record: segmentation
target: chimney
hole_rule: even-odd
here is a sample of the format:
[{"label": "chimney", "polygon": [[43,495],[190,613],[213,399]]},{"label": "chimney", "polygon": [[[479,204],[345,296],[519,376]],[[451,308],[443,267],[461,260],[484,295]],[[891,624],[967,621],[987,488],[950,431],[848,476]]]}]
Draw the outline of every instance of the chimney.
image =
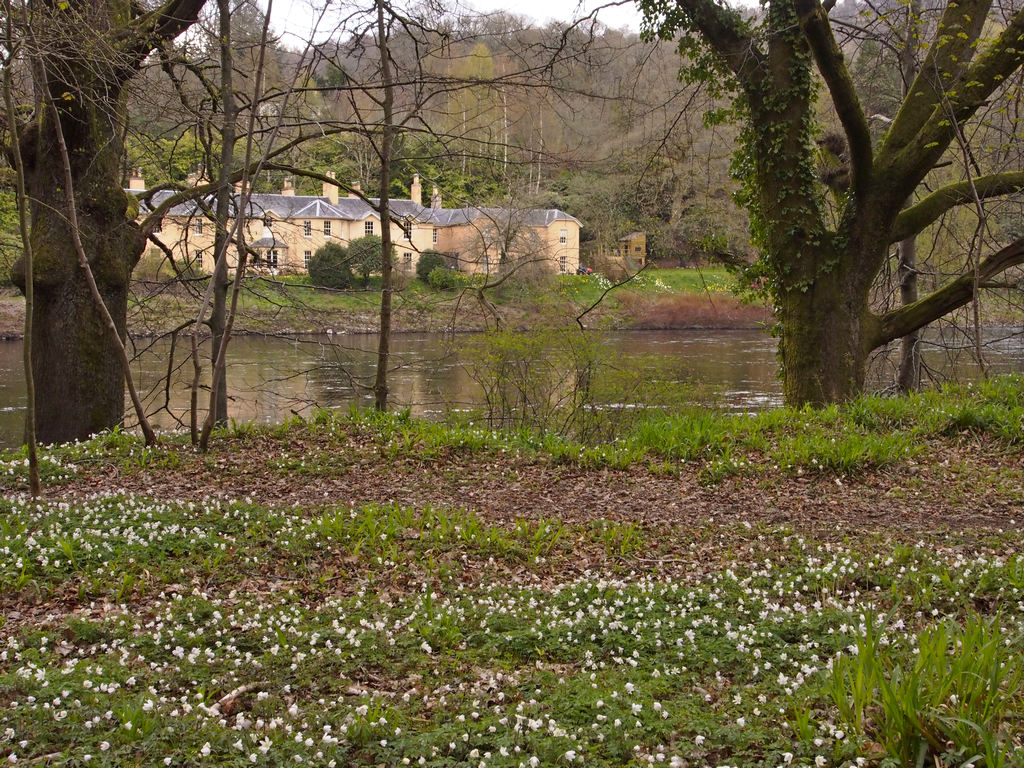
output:
[{"label": "chimney", "polygon": [[418,205],[422,205],[422,186],[420,180],[419,174],[414,174],[410,188],[410,197],[412,201]]},{"label": "chimney", "polygon": [[198,163],[194,172],[188,175],[186,182],[189,186],[195,187],[206,181],[206,171],[205,167],[202,163]]},{"label": "chimney", "polygon": [[281,194],[285,196],[295,196],[295,189],[293,185],[293,181],[291,177],[286,177],[284,180],[282,189]]},{"label": "chimney", "polygon": [[353,181],[351,184],[351,189],[349,193],[348,192],[348,197],[355,198],[359,197],[359,193],[361,192],[361,181]]},{"label": "chimney", "polygon": [[144,191],[146,188],[141,168],[133,168],[129,180],[129,190],[136,191]]},{"label": "chimney", "polygon": [[[323,188],[322,186],[323,196],[328,198],[331,204],[338,204],[338,187],[335,185],[327,182],[323,182]],[[328,171],[326,174],[329,178],[334,179],[336,174],[332,171]]]},{"label": "chimney", "polygon": [[441,194],[436,184],[433,188],[430,205],[431,209],[442,209],[442,199]]}]

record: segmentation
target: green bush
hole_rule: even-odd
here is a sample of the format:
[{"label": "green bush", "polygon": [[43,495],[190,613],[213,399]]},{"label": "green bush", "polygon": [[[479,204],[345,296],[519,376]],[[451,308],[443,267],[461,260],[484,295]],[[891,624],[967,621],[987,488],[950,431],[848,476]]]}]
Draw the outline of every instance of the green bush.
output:
[{"label": "green bush", "polygon": [[421,253],[416,265],[416,272],[417,278],[425,282],[429,282],[429,275],[435,268],[448,266],[446,260],[442,253],[433,249],[427,249]]},{"label": "green bush", "polygon": [[353,279],[349,251],[343,246],[335,242],[329,242],[317,250],[310,259],[308,270],[310,279],[313,285],[330,288],[345,289],[352,287]]},{"label": "green bush", "polygon": [[369,278],[371,274],[382,272],[382,242],[380,237],[376,235],[367,235],[351,241],[349,248],[350,261],[361,277],[363,286],[366,287],[369,283]]},{"label": "green bush", "polygon": [[457,270],[442,266],[438,266],[431,270],[427,277],[427,281],[430,286],[436,290],[442,290],[460,288],[468,286],[471,282],[469,276],[462,273]]}]

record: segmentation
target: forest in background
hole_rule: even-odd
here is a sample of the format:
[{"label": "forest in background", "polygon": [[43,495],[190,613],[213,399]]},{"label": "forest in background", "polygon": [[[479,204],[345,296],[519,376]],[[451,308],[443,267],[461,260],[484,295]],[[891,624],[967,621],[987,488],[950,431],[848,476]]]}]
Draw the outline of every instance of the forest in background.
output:
[{"label": "forest in background", "polygon": [[[606,28],[593,18],[541,27],[509,13],[464,16],[433,6],[334,9],[310,39],[287,47],[251,0],[219,2],[217,12],[189,0],[191,18],[168,16],[161,45],[143,36],[122,63],[118,47],[76,57],[40,43],[30,25],[47,19],[25,15],[22,46],[29,45],[59,79],[35,93],[73,131],[88,124],[87,145],[67,153],[63,128],[55,129],[65,167],[73,155],[85,165],[47,170],[52,154],[30,124],[30,73],[14,57],[5,69],[5,98],[21,93],[22,107],[8,106],[7,115],[24,116],[23,149],[35,146],[32,215],[43,267],[75,263],[88,274],[93,252],[113,260],[101,286],[111,296],[88,296],[67,269],[45,276],[40,328],[65,340],[53,279],[73,289],[87,315],[107,301],[116,308],[104,327],[120,329],[130,274],[140,255],[170,263],[184,293],[205,292],[194,326],[195,348],[212,297],[211,329],[221,366],[242,281],[236,279],[228,315],[231,185],[276,192],[292,181],[303,194],[335,182],[343,193],[380,197],[379,214],[389,217],[388,197],[406,197],[414,172],[450,206],[557,207],[583,220],[583,259],[596,267],[624,233],[646,231],[650,258],[663,266],[719,262],[741,267],[740,292],[768,301],[774,310],[789,403],[841,401],[861,391],[867,356],[899,341],[907,350],[899,369],[920,369],[917,331],[948,316],[959,335],[951,343],[982,353],[981,318],[982,293],[1013,303],[1020,298],[1022,260],[1019,63],[1012,43],[1023,21],[1011,3],[974,14],[964,37],[947,34],[949,25],[966,25],[961,6],[927,2],[817,6],[800,0],[747,13],[700,0],[664,5],[642,2],[648,28],[644,36]],[[172,205],[191,200],[218,229],[213,281],[173,259],[155,233]],[[385,372],[393,286],[388,258],[380,269],[381,370]],[[963,44],[982,52],[971,70],[935,68],[947,50]],[[133,171],[141,170],[149,190],[139,202],[121,192]],[[472,290],[486,310],[490,297],[516,269]],[[56,13],[54,30],[73,37],[81,19]],[[945,117],[961,86],[972,94],[952,120]],[[75,346],[67,355],[105,370],[92,353]],[[89,205],[75,200],[76,184],[86,184]],[[900,389],[913,390],[920,378],[901,375]],[[69,224],[76,253],[57,233]],[[111,92],[103,77],[119,79],[121,91]],[[95,222],[82,227],[73,209]],[[157,207],[155,193],[173,191]]]},{"label": "forest in background", "polygon": [[[559,208],[582,220],[581,259],[601,269],[616,240],[636,230],[647,232],[648,256],[663,266],[749,263],[755,258],[746,211],[736,203],[738,172],[733,165],[739,130],[723,90],[682,77],[678,44],[604,26],[596,21],[540,25],[512,13],[454,16],[423,8],[415,33],[394,33],[388,43],[400,71],[396,80],[398,114],[405,113],[393,155],[390,195],[407,198],[413,173],[424,178],[424,198],[436,184],[447,208],[474,205]],[[298,194],[320,194],[321,181],[294,175],[288,168],[335,175],[344,183],[358,182],[365,195],[378,196],[379,162],[368,127],[380,118],[367,84],[378,76],[370,39],[341,25],[338,35],[300,50],[274,36],[262,52],[265,82],[256,103],[255,142],[295,144],[252,180],[254,191],[275,192],[293,175]],[[124,186],[132,168],[141,168],[147,185],[178,187],[195,182],[197,170],[216,168],[219,149],[215,13],[211,10],[190,33],[151,58],[132,86],[125,139]],[[847,1],[830,14],[845,36],[844,51],[876,136],[880,137],[901,99],[900,50],[884,32],[893,25],[884,5]],[[969,156],[953,156],[933,173],[937,185],[966,175],[966,171],[1019,166],[1014,143],[1022,101],[1016,84],[1009,98],[978,122],[971,130],[990,133]],[[942,218],[919,243],[935,286],[963,269],[966,248],[979,226],[978,212],[965,206]],[[241,1],[231,13],[241,116],[252,106],[264,15],[254,3]],[[823,197],[842,189],[846,159],[840,138],[824,128],[819,140],[818,160]],[[1019,195],[986,204],[983,227],[997,239],[1012,239],[1024,231]],[[0,267],[6,275],[19,250],[12,188],[0,186]],[[826,126],[839,124],[822,104],[817,117]],[[879,297],[883,305],[894,301],[891,283]]]},{"label": "forest in background", "polygon": [[[735,132],[729,125],[705,125],[704,117],[717,103],[700,88],[679,83],[679,57],[672,43],[645,43],[638,35],[593,24],[538,26],[519,16],[502,13],[436,20],[429,51],[423,49],[424,34],[391,37],[392,57],[416,77],[398,78],[398,109],[416,115],[397,137],[390,193],[407,198],[413,173],[420,173],[428,200],[432,184],[439,187],[446,207],[493,205],[560,208],[583,221],[582,250],[587,261],[632,231],[647,231],[650,255],[669,266],[703,262],[709,254],[751,255],[745,215],[733,201],[729,167]],[[316,131],[315,125],[348,126],[340,132],[304,141],[274,161],[322,175],[332,170],[343,183],[358,182],[366,195],[377,196],[379,162],[364,126],[379,118],[366,94],[354,95],[349,85],[372,78],[376,63],[357,34],[298,51],[273,41],[264,52],[266,80],[258,109],[257,143],[269,137],[285,93],[289,93],[288,116],[276,134],[278,146]],[[177,42],[162,64],[154,58],[133,85],[126,140],[125,185],[131,168],[141,167],[147,186],[186,184],[200,166],[215,167],[219,140],[214,122],[217,110],[215,34],[208,19],[197,33]],[[233,14],[239,88],[251,92],[263,18],[257,8],[243,3]],[[266,170],[253,179],[254,191],[279,192],[289,170]],[[5,262],[16,245],[13,204],[4,190]],[[320,194],[321,181],[295,177],[297,194]]]}]

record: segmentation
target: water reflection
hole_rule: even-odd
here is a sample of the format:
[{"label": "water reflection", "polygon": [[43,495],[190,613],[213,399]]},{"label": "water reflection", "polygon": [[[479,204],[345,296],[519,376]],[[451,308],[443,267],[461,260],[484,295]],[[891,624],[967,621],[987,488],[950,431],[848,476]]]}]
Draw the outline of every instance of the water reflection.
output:
[{"label": "water reflection", "polygon": [[[371,404],[377,337],[373,335],[338,335],[296,338],[240,337],[233,340],[229,349],[230,417],[238,421],[278,422],[294,413],[307,415],[314,406],[335,408]],[[644,331],[608,333],[604,338],[621,364],[653,356],[670,362],[679,377],[710,389],[725,408],[748,411],[777,406],[781,400],[781,384],[777,377],[776,343],[761,331]],[[433,417],[451,408],[470,408],[480,403],[481,392],[451,350],[450,342],[438,334],[405,334],[394,336],[391,377],[392,399],[396,406],[409,408],[416,415]],[[169,340],[137,342],[136,376],[155,425],[164,430],[185,425],[192,372],[186,340],[173,347]],[[25,401],[21,342],[0,342],[0,444],[8,446],[20,443]],[[984,343],[992,372],[1024,371],[1024,338],[1018,328],[1016,333],[992,332]],[[948,339],[961,348],[954,369],[961,378],[975,370],[972,345]],[[951,371],[936,349],[925,349],[926,361],[937,376]],[[878,364],[872,386],[893,380],[886,364]],[[169,369],[171,373],[169,384],[164,380]]]}]

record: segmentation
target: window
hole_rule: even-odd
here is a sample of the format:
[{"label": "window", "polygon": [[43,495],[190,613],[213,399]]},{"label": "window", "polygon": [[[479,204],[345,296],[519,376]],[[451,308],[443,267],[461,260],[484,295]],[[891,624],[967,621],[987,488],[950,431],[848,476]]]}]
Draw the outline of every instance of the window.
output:
[{"label": "window", "polygon": [[432,232],[432,241],[433,245],[438,243],[439,232],[437,228],[434,228]]},{"label": "window", "polygon": [[325,237],[332,237],[331,228],[331,221],[325,220],[323,223],[323,233]]},{"label": "window", "polygon": [[568,240],[567,233],[567,229],[561,229],[559,237],[559,243],[562,245],[566,245]]},{"label": "window", "polygon": [[635,252],[638,253],[642,252],[642,250],[641,246],[635,246],[634,249]]},{"label": "window", "polygon": [[158,219],[153,228],[153,233],[158,233],[162,232],[162,219]]},{"label": "window", "polygon": [[562,254],[559,258],[559,266],[560,272],[564,274],[567,272],[567,254]]},{"label": "window", "polygon": [[203,265],[202,254],[202,250],[195,250],[193,263],[195,267],[201,269]]},{"label": "window", "polygon": [[403,263],[404,269],[408,271],[412,269],[412,264],[413,260],[411,252],[403,252]]},{"label": "window", "polygon": [[374,222],[371,220],[367,220],[364,224],[364,235],[374,235]]},{"label": "window", "polygon": [[194,231],[197,236],[201,236],[203,233],[203,221],[201,218],[197,218],[194,223]]},{"label": "window", "polygon": [[412,226],[410,223],[404,230],[404,239],[411,242],[412,238]]},{"label": "window", "polygon": [[275,249],[270,249],[267,254],[267,266],[271,268],[276,268],[278,265],[278,251]]},{"label": "window", "polygon": [[263,215],[263,226],[270,230],[273,222],[272,217],[268,214]]},{"label": "window", "polygon": [[312,229],[312,223],[308,219],[303,222],[303,233],[304,237],[311,237]]},{"label": "window", "polygon": [[308,250],[304,250],[304,267],[308,270],[309,266],[312,256],[312,251]]}]

